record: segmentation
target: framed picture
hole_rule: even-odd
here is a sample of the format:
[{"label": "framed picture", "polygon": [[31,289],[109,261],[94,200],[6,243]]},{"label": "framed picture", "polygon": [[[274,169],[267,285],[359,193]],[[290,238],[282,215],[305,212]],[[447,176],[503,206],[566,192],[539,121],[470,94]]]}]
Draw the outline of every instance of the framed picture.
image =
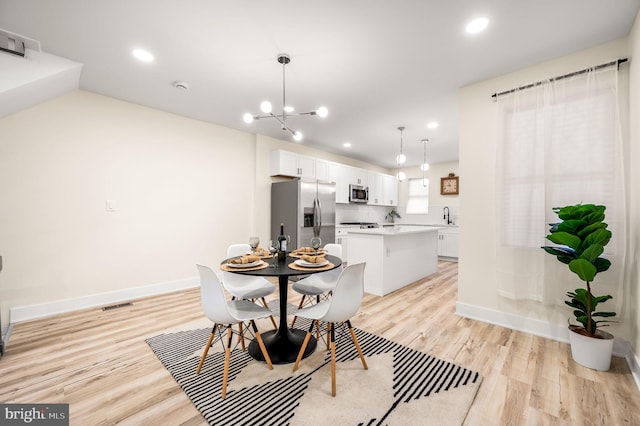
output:
[{"label": "framed picture", "polygon": [[448,177],[441,177],[441,187],[440,189],[441,195],[459,195],[459,176],[457,176],[453,173],[449,173]]}]

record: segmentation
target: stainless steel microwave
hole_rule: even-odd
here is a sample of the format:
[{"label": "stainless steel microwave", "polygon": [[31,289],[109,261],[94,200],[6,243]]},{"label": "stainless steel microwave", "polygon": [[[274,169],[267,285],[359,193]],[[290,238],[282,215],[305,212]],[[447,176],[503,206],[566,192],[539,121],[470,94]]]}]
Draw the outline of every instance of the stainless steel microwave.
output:
[{"label": "stainless steel microwave", "polygon": [[368,203],[368,195],[369,191],[368,188],[362,185],[350,184],[349,187],[349,203]]}]

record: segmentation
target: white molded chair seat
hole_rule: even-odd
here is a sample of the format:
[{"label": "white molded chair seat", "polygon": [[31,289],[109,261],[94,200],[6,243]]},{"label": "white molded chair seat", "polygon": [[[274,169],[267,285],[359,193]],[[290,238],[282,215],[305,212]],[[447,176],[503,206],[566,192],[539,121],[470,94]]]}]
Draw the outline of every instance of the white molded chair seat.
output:
[{"label": "white molded chair seat", "polygon": [[[266,279],[262,277],[234,274],[235,273],[224,271],[222,282],[224,287],[231,295],[235,299],[240,299],[251,300],[260,299],[264,307],[269,307],[264,297],[276,291],[275,285],[270,282]],[[249,244],[233,244],[228,247],[227,254],[227,258],[240,256],[250,251],[251,248]],[[271,315],[271,321],[274,327],[277,328],[277,324]]]},{"label": "white molded chair seat", "polygon": [[[303,295],[297,308],[300,309],[304,306],[306,300],[312,303],[315,295],[316,302],[320,302],[320,297],[334,290],[338,279],[343,269],[342,265],[341,267],[332,270],[311,275],[298,281],[293,284],[292,289]],[[324,248],[328,254],[342,259],[342,245],[329,243]],[[296,317],[292,320],[291,328],[295,325]]]},{"label": "white molded chair seat", "polygon": [[[231,295],[237,299],[247,299],[251,300],[265,297],[275,291],[275,286],[265,278],[245,275],[241,275],[230,272],[223,272],[223,285]],[[250,244],[233,244],[228,247],[227,254],[227,258],[240,256],[250,251]]]},{"label": "white molded chair seat", "polygon": [[297,311],[297,316],[312,320],[295,363],[293,371],[297,370],[311,335],[314,326],[320,329],[319,322],[325,322],[329,324],[331,359],[332,391],[332,395],[336,396],[336,370],[335,347],[335,323],[345,323],[348,327],[353,341],[362,362],[364,369],[368,369],[365,359],[352,326],[349,319],[357,313],[360,306],[364,291],[363,286],[365,263],[350,265],[343,269],[338,279],[331,299]]},{"label": "white molded chair seat", "polygon": [[[213,270],[207,266],[197,265],[200,276],[201,286],[201,305],[204,313],[214,324],[208,341],[196,371],[199,374],[209,349],[213,343],[217,333],[220,341],[223,336],[224,327],[227,333],[222,388],[222,398],[226,398],[226,392],[230,359],[232,337],[234,333],[238,334],[244,346],[244,336],[248,328],[241,327],[244,322],[250,322],[255,336],[269,369],[272,369],[272,364],[268,353],[256,326],[255,320],[271,316],[271,311],[248,300],[237,300],[227,301],[222,286]],[[235,332],[231,326],[239,323],[239,331]]]}]

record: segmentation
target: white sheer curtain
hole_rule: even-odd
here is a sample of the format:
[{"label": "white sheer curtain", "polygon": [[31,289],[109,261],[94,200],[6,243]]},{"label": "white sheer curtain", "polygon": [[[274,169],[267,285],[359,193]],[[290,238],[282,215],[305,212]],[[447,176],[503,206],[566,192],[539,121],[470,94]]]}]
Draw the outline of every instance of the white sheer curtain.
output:
[{"label": "white sheer curtain", "polygon": [[529,89],[519,90],[511,94],[499,96],[496,102],[497,144],[496,196],[498,214],[497,257],[498,287],[501,295],[509,298],[536,300],[545,303],[563,303],[566,291],[582,286],[578,278],[552,256],[545,253],[540,246],[552,244],[545,239],[548,232],[548,224],[558,220],[551,208],[580,203],[602,204],[606,206],[606,219],[613,236],[603,255],[613,263],[611,269],[596,276],[593,289],[596,295],[611,294],[619,312],[622,301],[622,283],[625,241],[625,223],[623,151],[618,103],[618,73],[616,65],[571,77],[541,84]]}]

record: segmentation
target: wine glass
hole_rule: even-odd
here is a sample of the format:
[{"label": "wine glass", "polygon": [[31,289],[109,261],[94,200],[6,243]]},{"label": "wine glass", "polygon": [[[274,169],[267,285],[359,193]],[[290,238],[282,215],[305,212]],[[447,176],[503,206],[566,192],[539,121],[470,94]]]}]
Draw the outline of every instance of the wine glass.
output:
[{"label": "wine glass", "polygon": [[320,237],[312,237],[310,241],[311,246],[315,251],[316,256],[322,243],[322,241]]},{"label": "wine glass", "polygon": [[270,240],[268,245],[268,249],[272,256],[272,264],[269,266],[272,268],[276,268],[275,264],[273,260],[275,257],[279,249],[279,244],[278,240]]},{"label": "wine glass", "polygon": [[255,253],[257,248],[259,245],[260,241],[259,237],[256,237],[254,236],[249,238],[249,243],[251,247],[251,251],[254,253]]}]

